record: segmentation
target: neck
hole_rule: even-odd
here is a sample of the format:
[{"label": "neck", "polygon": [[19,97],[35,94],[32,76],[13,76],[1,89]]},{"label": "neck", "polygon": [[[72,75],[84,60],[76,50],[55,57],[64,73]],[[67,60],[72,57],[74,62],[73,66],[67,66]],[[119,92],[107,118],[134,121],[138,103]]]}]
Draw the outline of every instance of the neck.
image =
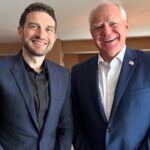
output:
[{"label": "neck", "polygon": [[43,70],[43,66],[42,65],[45,58],[45,56],[34,56],[30,54],[25,50],[23,50],[22,53],[22,55],[26,63],[33,69],[37,72],[41,72]]}]

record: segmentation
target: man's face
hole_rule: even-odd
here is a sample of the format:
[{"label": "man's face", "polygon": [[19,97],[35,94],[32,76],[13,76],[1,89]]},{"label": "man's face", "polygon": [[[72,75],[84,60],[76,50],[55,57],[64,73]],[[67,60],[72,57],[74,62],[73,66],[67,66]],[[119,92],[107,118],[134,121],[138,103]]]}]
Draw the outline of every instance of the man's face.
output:
[{"label": "man's face", "polygon": [[44,12],[35,11],[30,13],[26,16],[26,21],[24,27],[19,27],[18,30],[19,35],[23,43],[23,46],[26,51],[31,55],[36,56],[44,56],[52,49],[54,42],[55,44],[56,39],[55,26],[55,22],[51,16]]},{"label": "man's face", "polygon": [[104,4],[99,7],[94,14],[91,24],[91,33],[96,45],[100,51],[100,53],[104,60],[109,62],[118,54],[125,44],[125,40],[128,32],[128,21],[122,18],[120,11],[120,9],[114,5],[110,4]]}]

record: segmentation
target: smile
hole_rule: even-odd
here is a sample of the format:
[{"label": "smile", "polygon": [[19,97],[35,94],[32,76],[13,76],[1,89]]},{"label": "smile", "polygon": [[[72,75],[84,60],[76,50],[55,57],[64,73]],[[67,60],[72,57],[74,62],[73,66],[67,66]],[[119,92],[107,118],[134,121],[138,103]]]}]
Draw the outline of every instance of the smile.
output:
[{"label": "smile", "polygon": [[46,42],[42,40],[41,40],[37,39],[39,40],[36,39],[31,41],[33,42],[33,43],[40,46],[44,46],[47,45],[47,42]]},{"label": "smile", "polygon": [[105,38],[104,43],[109,43],[114,41],[119,38],[117,37],[115,37],[110,39],[106,39]]}]

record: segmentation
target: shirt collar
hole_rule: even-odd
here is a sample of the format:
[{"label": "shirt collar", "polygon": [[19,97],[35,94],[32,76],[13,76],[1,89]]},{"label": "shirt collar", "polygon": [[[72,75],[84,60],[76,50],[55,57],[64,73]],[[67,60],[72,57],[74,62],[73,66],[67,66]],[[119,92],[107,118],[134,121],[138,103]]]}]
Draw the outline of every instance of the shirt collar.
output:
[{"label": "shirt collar", "polygon": [[[124,45],[123,49],[113,58],[119,60],[122,64],[123,60],[125,53],[126,49],[126,45]],[[103,59],[99,53],[98,58],[98,66],[100,62],[102,62],[106,63]]]},{"label": "shirt collar", "polygon": [[[23,57],[22,56],[24,64],[27,71],[29,71],[37,73],[37,72],[26,63]],[[42,72],[45,73],[47,73],[47,65],[45,59],[43,63],[44,64],[42,64],[44,69],[43,70]]]}]

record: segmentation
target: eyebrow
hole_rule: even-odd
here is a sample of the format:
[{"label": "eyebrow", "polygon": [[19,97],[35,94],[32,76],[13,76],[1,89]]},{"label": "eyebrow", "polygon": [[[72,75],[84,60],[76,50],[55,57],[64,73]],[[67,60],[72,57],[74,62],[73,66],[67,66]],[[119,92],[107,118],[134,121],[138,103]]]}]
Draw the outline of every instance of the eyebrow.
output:
[{"label": "eyebrow", "polygon": [[104,23],[101,22],[93,24],[93,27],[98,27],[104,25],[102,24]]},{"label": "eyebrow", "polygon": [[[30,22],[26,25],[28,26],[34,24],[40,26],[40,24],[34,22]],[[55,30],[55,26],[49,25],[45,26],[49,28],[54,28]]]}]

